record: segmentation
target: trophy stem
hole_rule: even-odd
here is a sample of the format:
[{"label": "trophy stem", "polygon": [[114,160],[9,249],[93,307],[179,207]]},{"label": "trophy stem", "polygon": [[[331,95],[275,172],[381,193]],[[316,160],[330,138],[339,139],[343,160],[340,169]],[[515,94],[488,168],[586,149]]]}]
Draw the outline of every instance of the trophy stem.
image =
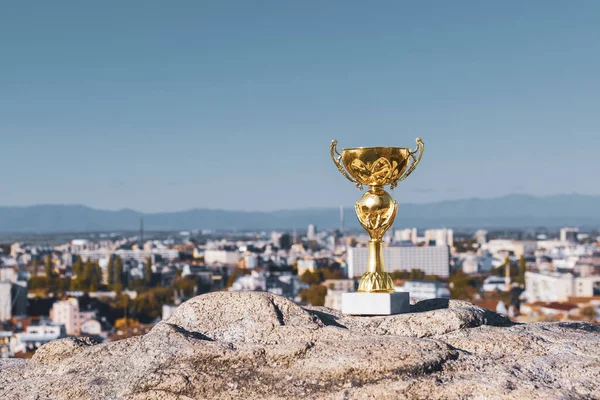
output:
[{"label": "trophy stem", "polygon": [[383,248],[381,239],[371,239],[369,242],[369,247],[367,271],[365,273],[361,278],[359,285],[358,292],[377,293],[391,293],[395,291],[391,278],[386,271],[383,256]]}]

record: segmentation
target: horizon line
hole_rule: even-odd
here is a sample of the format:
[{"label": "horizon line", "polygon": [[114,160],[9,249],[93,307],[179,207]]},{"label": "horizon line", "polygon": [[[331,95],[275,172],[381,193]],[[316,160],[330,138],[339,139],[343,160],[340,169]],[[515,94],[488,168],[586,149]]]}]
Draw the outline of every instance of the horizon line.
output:
[{"label": "horizon line", "polygon": [[[282,209],[264,210],[232,209],[205,207],[194,207],[186,209],[174,210],[148,211],[141,211],[126,207],[116,209],[91,206],[79,203],[36,203],[25,205],[0,205],[0,209],[7,208],[24,208],[47,207],[81,207],[93,210],[99,211],[118,212],[129,211],[141,214],[153,214],[178,213],[203,210],[208,211],[236,212],[245,213],[272,213],[289,211],[308,210],[324,210],[339,209],[340,205],[336,206],[315,206],[291,208]],[[593,197],[600,197],[598,194],[584,194],[573,192],[571,193],[560,193],[545,195],[538,195],[527,193],[510,193],[505,195],[489,197],[481,197],[475,196],[462,198],[433,201],[397,203],[408,205],[427,205],[460,201],[481,200],[493,200],[519,196],[539,199],[566,196]],[[352,209],[352,206],[344,206],[344,208]]]}]

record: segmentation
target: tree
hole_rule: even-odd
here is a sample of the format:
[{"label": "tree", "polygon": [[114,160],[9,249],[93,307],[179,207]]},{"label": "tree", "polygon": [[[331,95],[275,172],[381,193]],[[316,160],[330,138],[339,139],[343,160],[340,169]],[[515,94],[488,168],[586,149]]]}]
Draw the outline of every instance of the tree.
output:
[{"label": "tree", "polygon": [[320,275],[318,271],[311,272],[310,270],[306,270],[300,277],[300,281],[307,284],[314,285],[318,284],[322,281]]},{"label": "tree", "polygon": [[395,270],[390,273],[392,280],[408,280],[410,276],[410,272],[408,271],[402,270],[404,271],[399,270]]},{"label": "tree", "polygon": [[152,266],[151,257],[147,257],[146,263],[144,267],[144,279],[145,283],[149,286],[152,282],[152,274],[153,274],[152,270]]},{"label": "tree", "polygon": [[422,270],[418,269],[411,269],[410,273],[409,274],[409,279],[412,280],[422,280],[425,278],[425,274]]},{"label": "tree", "polygon": [[83,272],[83,262],[81,256],[78,256],[72,268],[73,274],[78,276],[82,274]]},{"label": "tree", "polygon": [[595,321],[597,315],[594,306],[590,305],[591,306],[587,306],[580,309],[580,314],[587,319],[593,321]]},{"label": "tree", "polygon": [[527,268],[526,261],[524,255],[521,255],[519,259],[518,270],[518,274],[515,280],[518,284],[524,285],[525,283],[525,275]]},{"label": "tree", "polygon": [[160,316],[162,312],[162,305],[165,304],[172,303],[174,299],[174,296],[172,288],[159,287],[153,288],[139,294],[133,301],[133,308],[136,319],[144,323],[148,323]]},{"label": "tree", "polygon": [[78,276],[79,285],[81,290],[85,292],[94,292],[98,290],[102,283],[102,271],[98,264],[88,259],[85,263],[83,267],[83,272],[81,275],[81,280]]},{"label": "tree", "polygon": [[115,284],[115,278],[114,261],[112,255],[108,257],[110,258],[109,259],[107,267],[107,282],[110,288],[111,287]]},{"label": "tree", "polygon": [[328,289],[324,286],[319,284],[316,284],[307,289],[305,289],[300,291],[300,296],[302,301],[307,302],[314,306],[323,306],[325,303],[325,298],[327,294]]},{"label": "tree", "polygon": [[114,290],[118,293],[120,293],[125,285],[123,273],[123,264],[122,259],[118,256],[116,256],[115,262],[114,273],[115,283]]},{"label": "tree", "polygon": [[478,293],[476,286],[476,280],[472,276],[466,275],[463,271],[459,269],[449,278],[450,286],[451,298],[454,299],[466,300],[470,301],[473,299],[474,295]]},{"label": "tree", "polygon": [[46,257],[45,264],[45,273],[47,278],[51,278],[54,277],[54,267],[52,261],[52,257],[53,256],[49,255]]}]

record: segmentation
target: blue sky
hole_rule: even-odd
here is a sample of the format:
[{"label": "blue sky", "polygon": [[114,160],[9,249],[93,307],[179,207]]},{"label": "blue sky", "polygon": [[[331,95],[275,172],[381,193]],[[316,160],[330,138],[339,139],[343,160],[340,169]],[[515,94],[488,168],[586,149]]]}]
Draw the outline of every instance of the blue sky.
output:
[{"label": "blue sky", "polygon": [[182,210],[197,207],[256,210],[351,205],[361,194],[337,172],[328,155],[329,144],[335,137],[342,147],[375,146],[413,147],[415,137],[422,136],[426,146],[421,166],[392,193],[400,202],[426,202],[469,197],[491,197],[514,193],[548,194],[563,193],[600,194],[598,179],[600,163],[600,1],[515,1],[497,2],[441,1],[304,1],[203,1],[5,2],[0,6],[0,205],[24,205],[46,203],[75,203],[109,209],[132,208],[144,211]]}]

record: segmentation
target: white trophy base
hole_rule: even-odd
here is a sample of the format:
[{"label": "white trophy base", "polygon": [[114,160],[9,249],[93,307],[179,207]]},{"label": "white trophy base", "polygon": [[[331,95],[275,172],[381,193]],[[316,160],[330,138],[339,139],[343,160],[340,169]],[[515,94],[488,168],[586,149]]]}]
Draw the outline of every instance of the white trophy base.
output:
[{"label": "white trophy base", "polygon": [[367,293],[351,292],[342,294],[342,313],[352,315],[392,315],[410,312],[410,297],[408,292],[378,293]]}]

